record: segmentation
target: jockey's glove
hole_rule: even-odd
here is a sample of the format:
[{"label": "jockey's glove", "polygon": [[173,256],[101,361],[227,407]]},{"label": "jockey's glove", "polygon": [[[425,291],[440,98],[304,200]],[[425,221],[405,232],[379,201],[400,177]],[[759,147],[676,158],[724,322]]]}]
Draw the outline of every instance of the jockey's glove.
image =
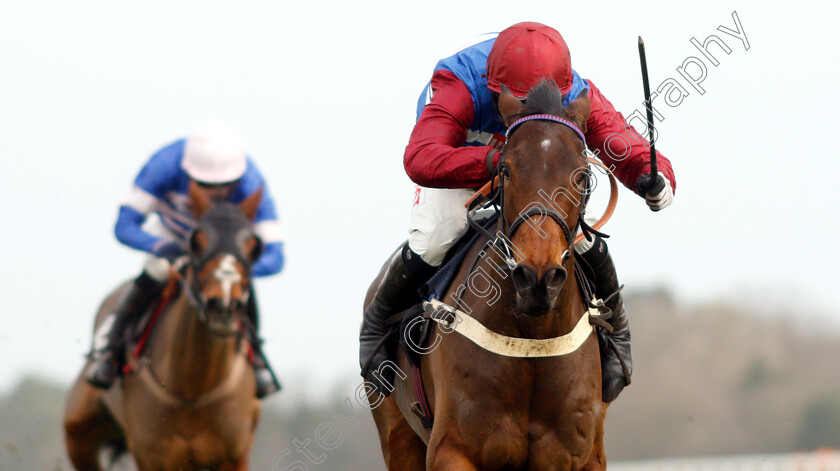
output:
[{"label": "jockey's glove", "polygon": [[155,256],[166,259],[170,264],[174,264],[176,260],[182,256],[186,255],[186,251],[180,242],[173,241],[163,243],[154,253]]},{"label": "jockey's glove", "polygon": [[658,172],[655,181],[648,172],[638,179],[636,186],[638,193],[644,196],[647,204],[652,211],[660,211],[672,203],[674,196],[673,189],[670,182],[662,172]]}]

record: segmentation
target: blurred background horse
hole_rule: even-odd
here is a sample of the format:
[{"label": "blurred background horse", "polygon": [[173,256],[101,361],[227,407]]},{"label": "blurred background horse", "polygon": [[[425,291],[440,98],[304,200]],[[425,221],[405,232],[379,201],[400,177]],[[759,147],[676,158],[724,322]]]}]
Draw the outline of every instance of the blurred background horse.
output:
[{"label": "blurred background horse", "polygon": [[[242,335],[249,329],[246,311],[251,289],[250,266],[259,255],[260,243],[250,228],[263,192],[259,191],[239,205],[211,201],[197,184],[191,183],[190,196],[198,224],[189,238],[189,260],[183,275],[174,270],[160,305],[150,313],[153,320],[127,359],[124,378],[107,391],[96,389],[79,376],[70,392],[64,421],[69,457],[78,471],[97,471],[103,469],[100,464],[101,451],[109,447],[130,451],[141,471],[175,471],[200,470],[247,471],[249,455],[260,411],[260,402],[255,396],[255,378],[249,361],[253,353]],[[96,325],[110,312],[127,289],[124,285],[109,295],[98,311]]]}]

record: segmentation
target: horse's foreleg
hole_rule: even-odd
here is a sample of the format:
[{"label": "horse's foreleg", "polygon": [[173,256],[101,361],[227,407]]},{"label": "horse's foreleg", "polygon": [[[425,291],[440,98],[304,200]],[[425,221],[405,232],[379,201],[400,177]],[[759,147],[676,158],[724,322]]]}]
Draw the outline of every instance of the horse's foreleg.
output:
[{"label": "horse's foreleg", "polygon": [[606,471],[607,465],[606,455],[604,445],[604,425],[608,403],[604,403],[600,419],[596,426],[594,446],[588,461],[581,470],[583,471]]},{"label": "horse's foreleg", "polygon": [[439,444],[436,448],[427,458],[427,469],[431,471],[476,471],[478,469],[474,463],[467,455],[462,447],[452,446],[453,445]]},{"label": "horse's foreleg", "polygon": [[101,471],[99,460],[99,451],[106,441],[120,436],[120,431],[104,406],[100,401],[101,391],[86,383],[83,379],[79,378],[71,390],[66,407],[64,419],[65,439],[69,458],[75,468],[80,471]]},{"label": "horse's foreleg", "polygon": [[222,465],[215,469],[215,471],[249,471],[249,459],[247,455],[242,458]]},{"label": "horse's foreleg", "polygon": [[387,469],[391,471],[425,471],[426,447],[424,443],[415,433],[403,416],[392,395],[372,411],[379,434],[381,446]]}]

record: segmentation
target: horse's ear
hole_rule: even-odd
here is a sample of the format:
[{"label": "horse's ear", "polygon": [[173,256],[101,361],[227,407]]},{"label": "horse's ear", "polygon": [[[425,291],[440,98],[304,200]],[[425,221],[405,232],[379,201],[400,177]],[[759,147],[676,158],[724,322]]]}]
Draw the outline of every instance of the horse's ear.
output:
[{"label": "horse's ear", "polygon": [[262,254],[264,247],[262,241],[259,237],[255,235],[247,240],[245,244],[245,251],[248,256],[248,260],[252,263],[256,262]]},{"label": "horse's ear", "polygon": [[200,230],[193,230],[189,235],[188,241],[189,253],[193,256],[200,256],[203,251],[209,244],[209,240],[207,234]]},{"label": "horse's ear", "polygon": [[188,192],[192,204],[193,214],[196,219],[200,219],[203,214],[208,210],[209,210],[213,203],[211,199],[202,189],[198,183],[194,181],[190,181]]},{"label": "horse's ear", "polygon": [[591,104],[588,98],[588,90],[582,90],[578,97],[567,106],[564,113],[565,115],[573,120],[584,133],[586,132],[586,127],[590,113],[591,108]]},{"label": "horse's ear", "polygon": [[263,191],[262,185],[258,190],[241,202],[239,206],[243,212],[250,220],[254,220],[256,218],[258,209],[262,199]]},{"label": "horse's ear", "polygon": [[525,107],[519,99],[510,92],[510,91],[503,83],[501,86],[501,92],[498,101],[498,109],[507,127],[514,121],[513,117],[524,112]]}]

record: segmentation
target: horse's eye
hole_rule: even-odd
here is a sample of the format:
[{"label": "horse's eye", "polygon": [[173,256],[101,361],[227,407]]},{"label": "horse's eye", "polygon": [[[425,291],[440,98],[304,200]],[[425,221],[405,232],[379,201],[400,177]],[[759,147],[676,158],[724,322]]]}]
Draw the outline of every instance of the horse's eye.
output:
[{"label": "horse's eye", "polygon": [[502,175],[506,180],[510,180],[510,171],[508,166],[503,164],[500,168],[500,175]]}]

